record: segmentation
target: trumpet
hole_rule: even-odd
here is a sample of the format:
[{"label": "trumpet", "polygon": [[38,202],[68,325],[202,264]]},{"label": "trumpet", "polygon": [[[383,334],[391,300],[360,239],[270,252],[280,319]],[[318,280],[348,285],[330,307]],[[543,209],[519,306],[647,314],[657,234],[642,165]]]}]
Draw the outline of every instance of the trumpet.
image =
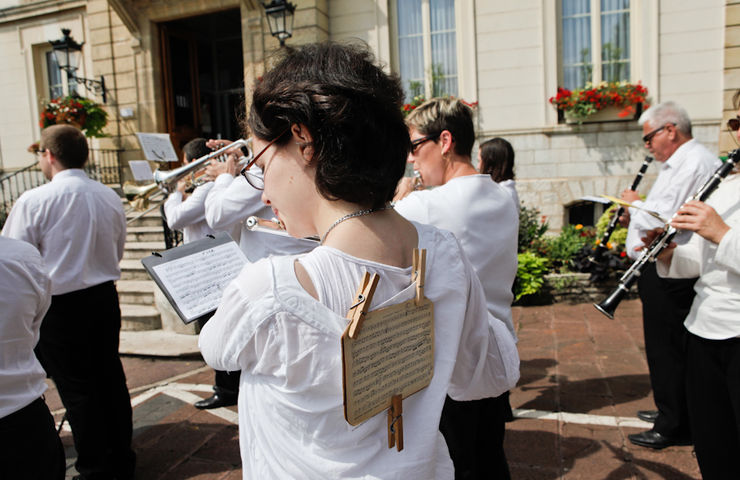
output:
[{"label": "trumpet", "polygon": [[[620,206],[610,221],[601,239],[592,256],[589,257],[589,261],[596,264],[600,263],[602,256],[608,249],[607,244],[613,232],[618,224],[619,218],[624,212],[624,207]],[[646,156],[641,166],[637,175],[633,181],[630,190],[636,190],[638,187],[649,165],[652,161],[654,157]]]},{"label": "trumpet", "polygon": [[[600,303],[594,304],[595,308],[612,320],[616,308],[649,263],[655,262],[662,251],[669,245],[678,231],[675,227],[671,226],[669,221],[666,225],[664,231],[653,240],[640,256],[622,276],[619,281],[617,288],[604,300]],[[737,165],[740,155],[740,148],[729,153],[727,161],[720,166],[715,172],[689,200],[705,201],[716,189],[722,181]],[[675,213],[671,218],[675,218]]]},{"label": "trumpet", "polygon": [[[282,223],[277,218],[270,220],[264,219],[254,216],[247,217],[246,224],[248,230],[256,232],[275,234],[273,235],[292,237],[285,229]],[[309,237],[304,237],[303,240],[308,240],[318,242],[320,238],[313,236]]]}]

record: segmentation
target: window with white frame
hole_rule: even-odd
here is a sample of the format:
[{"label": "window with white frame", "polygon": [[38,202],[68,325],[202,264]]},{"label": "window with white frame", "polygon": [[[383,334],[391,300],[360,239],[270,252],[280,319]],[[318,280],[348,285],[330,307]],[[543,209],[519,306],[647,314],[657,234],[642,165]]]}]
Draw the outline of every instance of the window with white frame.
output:
[{"label": "window with white frame", "polygon": [[630,0],[561,0],[561,49],[560,53],[561,65],[559,84],[568,89],[581,88],[588,83],[627,81],[631,79],[631,29]]},{"label": "window with white frame", "polygon": [[45,52],[46,77],[48,88],[49,99],[57,98],[63,95],[64,91],[64,85],[62,73],[59,67],[55,57],[52,51]]},{"label": "window with white frame", "polygon": [[396,0],[397,38],[398,65],[401,78],[408,100],[418,95],[428,97],[447,95],[458,95],[458,73],[455,4],[454,0]]}]

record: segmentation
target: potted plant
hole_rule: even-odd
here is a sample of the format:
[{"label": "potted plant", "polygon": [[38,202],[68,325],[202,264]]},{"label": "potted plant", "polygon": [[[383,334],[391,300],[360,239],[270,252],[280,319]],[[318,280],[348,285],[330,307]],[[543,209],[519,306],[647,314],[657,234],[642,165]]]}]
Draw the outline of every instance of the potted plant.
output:
[{"label": "potted plant", "polygon": [[46,103],[40,115],[40,119],[39,124],[42,129],[55,124],[69,124],[77,127],[81,129],[86,137],[90,138],[106,136],[103,130],[107,124],[107,112],[98,104],[92,100],[82,97],[66,96],[53,99]]},{"label": "potted plant", "polygon": [[588,84],[583,88],[571,90],[559,87],[556,95],[548,100],[562,115],[566,123],[576,123],[610,121],[630,120],[638,118],[642,111],[649,107],[647,101],[648,89],[639,83],[633,84],[626,82],[602,82],[597,85]]}]

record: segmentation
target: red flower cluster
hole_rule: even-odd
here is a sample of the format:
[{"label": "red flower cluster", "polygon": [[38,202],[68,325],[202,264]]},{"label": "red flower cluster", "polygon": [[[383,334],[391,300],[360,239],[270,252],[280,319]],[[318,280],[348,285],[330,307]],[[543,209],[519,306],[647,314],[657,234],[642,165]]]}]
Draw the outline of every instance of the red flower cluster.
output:
[{"label": "red flower cluster", "polygon": [[549,102],[559,110],[571,113],[577,117],[584,118],[609,106],[614,106],[622,108],[619,117],[625,117],[635,113],[635,105],[642,103],[643,108],[647,108],[647,89],[639,83],[633,84],[622,82],[607,83],[603,82],[596,86],[587,85],[585,88],[572,91],[559,87],[556,96],[550,98]]}]

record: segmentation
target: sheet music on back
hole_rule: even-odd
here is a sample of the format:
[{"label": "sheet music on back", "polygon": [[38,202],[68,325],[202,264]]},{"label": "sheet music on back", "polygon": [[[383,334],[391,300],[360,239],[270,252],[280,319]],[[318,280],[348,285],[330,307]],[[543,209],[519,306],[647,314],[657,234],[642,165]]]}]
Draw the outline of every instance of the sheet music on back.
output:
[{"label": "sheet music on back", "polygon": [[228,234],[222,232],[215,238],[206,238],[150,256],[142,260],[145,267],[184,322],[189,323],[212,312],[217,308],[224,290],[229,283],[236,277],[247,262],[245,255]]}]

